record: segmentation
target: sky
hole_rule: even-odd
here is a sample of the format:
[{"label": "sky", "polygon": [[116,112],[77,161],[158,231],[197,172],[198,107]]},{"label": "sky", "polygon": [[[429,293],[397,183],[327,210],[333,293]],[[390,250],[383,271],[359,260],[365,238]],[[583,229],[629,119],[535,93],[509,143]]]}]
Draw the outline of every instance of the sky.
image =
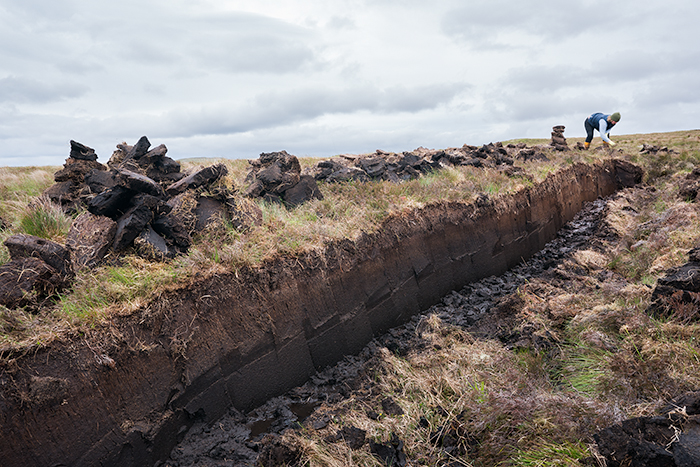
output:
[{"label": "sky", "polygon": [[261,153],[284,150],[300,157],[330,157],[342,153],[360,154],[381,150],[399,152],[425,147],[435,149],[527,138],[550,138],[552,125],[566,125],[565,137],[584,136],[583,121],[591,112],[621,113],[622,118],[611,135],[700,129],[700,3],[695,0],[578,1],[508,0],[145,0],[0,0],[0,166],[62,165],[68,156],[72,139],[95,149],[101,162],[107,162],[118,143],[134,144],[144,134],[154,146],[165,144],[171,158],[214,157],[256,159]]}]

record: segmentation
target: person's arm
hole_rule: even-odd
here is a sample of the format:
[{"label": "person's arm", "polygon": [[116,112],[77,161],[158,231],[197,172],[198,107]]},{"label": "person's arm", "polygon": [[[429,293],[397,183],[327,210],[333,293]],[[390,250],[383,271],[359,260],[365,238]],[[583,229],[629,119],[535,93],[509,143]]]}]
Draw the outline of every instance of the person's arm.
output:
[{"label": "person's arm", "polygon": [[607,123],[607,119],[601,119],[599,123],[599,132],[603,141],[608,143],[612,143],[608,136]]}]

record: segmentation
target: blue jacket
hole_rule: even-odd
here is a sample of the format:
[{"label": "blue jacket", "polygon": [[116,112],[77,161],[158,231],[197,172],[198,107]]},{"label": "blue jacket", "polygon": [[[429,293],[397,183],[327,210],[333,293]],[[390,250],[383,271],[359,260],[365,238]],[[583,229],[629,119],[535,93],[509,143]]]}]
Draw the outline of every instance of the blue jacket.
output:
[{"label": "blue jacket", "polygon": [[[593,127],[597,129],[598,129],[600,125],[599,124],[601,119],[606,121],[606,126],[610,124],[606,120],[611,116],[601,113],[594,113],[587,118],[587,122]],[[612,122],[611,128],[613,125],[614,127],[615,122]]]},{"label": "blue jacket", "polygon": [[608,122],[608,118],[609,118],[611,114],[595,113],[586,118],[586,122],[592,127],[599,130],[602,140],[609,142],[607,135],[617,122]]}]

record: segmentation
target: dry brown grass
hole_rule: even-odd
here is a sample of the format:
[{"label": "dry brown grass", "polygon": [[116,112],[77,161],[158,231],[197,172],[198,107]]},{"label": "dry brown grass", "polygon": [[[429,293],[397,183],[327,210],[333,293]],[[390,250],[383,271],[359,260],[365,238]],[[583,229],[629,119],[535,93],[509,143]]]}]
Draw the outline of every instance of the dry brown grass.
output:
[{"label": "dry brown grass", "polygon": [[[596,453],[587,449],[594,432],[624,418],[654,414],[669,399],[700,387],[700,324],[686,319],[657,320],[645,313],[655,281],[668,268],[687,261],[687,251],[700,243],[699,206],[678,198],[677,183],[700,159],[700,131],[661,135],[622,137],[615,139],[630,148],[628,157],[648,169],[647,181],[651,187],[630,190],[611,203],[605,220],[611,237],[589,249],[579,251],[561,265],[552,277],[534,280],[519,292],[520,307],[515,330],[529,327],[553,342],[547,350],[528,348],[512,351],[497,340],[478,340],[461,330],[444,328],[434,315],[426,325],[427,350],[399,357],[381,348],[369,380],[343,402],[326,408],[336,414],[334,431],[346,423],[362,428],[376,441],[386,441],[393,431],[405,441],[407,456],[417,465],[441,466],[451,462],[467,466],[513,465],[518,466],[581,465],[579,461]],[[319,433],[305,432],[296,435],[306,446],[305,463],[312,466],[342,465],[343,460],[354,459],[349,465],[373,465],[376,460],[359,464],[359,455],[370,455],[367,446],[355,452],[342,443],[328,444]],[[367,391],[377,397],[392,396],[405,411],[405,416],[370,420],[365,413]],[[464,449],[450,453],[430,441],[430,433],[447,426],[455,427]],[[637,155],[641,142],[678,148],[677,154]],[[429,428],[419,426],[420,416],[429,420]]]},{"label": "dry brown grass", "polygon": [[[62,297],[56,308],[44,313],[49,327],[62,312],[72,316],[91,316],[90,320],[109,315],[109,309],[130,309],[160,290],[171,286],[173,281],[162,277],[175,277],[186,280],[194,273],[255,264],[279,254],[296,254],[303,251],[323,248],[328,241],[346,238],[354,239],[363,232],[374,232],[389,215],[445,200],[471,202],[480,192],[495,196],[513,192],[542,180],[557,169],[578,162],[590,162],[610,156],[604,151],[574,151],[563,153],[549,151],[551,162],[515,163],[523,169],[523,175],[510,178],[495,169],[449,168],[412,181],[396,184],[385,182],[333,184],[320,184],[325,200],[309,202],[295,209],[287,210],[277,205],[261,204],[264,216],[262,225],[243,234],[224,222],[202,234],[188,255],[158,267],[153,280],[147,279],[153,268],[142,267],[137,260],[127,262],[123,267],[131,271],[124,275],[133,279],[132,289],[147,294],[141,297],[116,292],[120,287],[102,287],[88,278],[79,278],[73,290]],[[629,159],[643,164],[655,174],[687,172],[698,158],[698,131],[648,135],[619,136],[617,140]],[[21,230],[21,220],[29,203],[52,183],[52,175],[59,167],[39,168],[3,168],[0,184],[0,214],[9,228],[0,232],[2,239]],[[250,164],[243,160],[200,160],[183,161],[183,169],[220,162],[226,163],[229,173],[223,183],[233,190],[243,190]],[[642,158],[636,155],[642,142],[679,148],[680,154],[669,157]],[[678,256],[677,249],[670,249],[655,262],[656,269],[663,267],[664,257],[671,261]],[[111,282],[114,275],[108,267],[96,272],[94,277]],[[300,160],[302,167],[310,167],[319,160],[306,158]],[[0,263],[9,260],[6,249],[0,247]],[[660,236],[675,238],[680,234],[660,232]],[[528,144],[546,143],[546,140],[527,140]],[[152,287],[142,287],[143,282],[158,284]],[[572,146],[577,139],[569,139]]]},{"label": "dry brown grass", "polygon": [[[690,322],[651,319],[645,312],[653,285],[666,268],[685,262],[687,250],[700,242],[699,204],[677,199],[678,181],[700,162],[700,131],[613,137],[623,152],[618,154],[646,168],[649,189],[630,190],[611,204],[606,221],[612,236],[596,247],[578,252],[561,266],[558,281],[536,280],[520,291],[519,326],[530,325],[554,342],[548,350],[524,349],[513,351],[497,340],[478,340],[462,330],[447,328],[434,316],[420,327],[427,347],[402,357],[378,348],[362,392],[356,392],[331,409],[336,415],[329,430],[350,424],[365,430],[370,438],[386,442],[393,431],[406,443],[405,451],[414,464],[437,466],[452,462],[475,466],[577,465],[580,458],[592,455],[585,447],[594,431],[622,418],[653,413],[666,399],[700,386],[700,325]],[[569,164],[610,157],[603,151],[552,153],[552,162],[521,164],[527,177],[508,178],[498,171],[471,169],[448,169],[421,179],[396,185],[387,183],[320,185],[325,198],[289,211],[275,205],[263,205],[263,224],[244,234],[223,223],[203,234],[188,255],[167,263],[152,264],[131,256],[123,265],[98,268],[92,275],[79,275],[74,289],[41,315],[5,310],[0,311],[0,345],[6,348],[27,348],[104,319],[114,313],[129,313],[150,298],[199,272],[230,270],[277,255],[322,248],[327,241],[374,231],[388,215],[444,200],[469,202],[479,193],[501,196],[542,180],[550,173]],[[311,466],[381,465],[365,448],[353,451],[343,443],[329,443],[318,433],[302,431],[294,435],[305,448],[304,462]],[[372,397],[391,396],[404,409],[404,416],[371,420],[367,415],[367,386]],[[459,449],[451,454],[430,442],[431,433],[450,426],[458,436]],[[246,161],[225,161],[230,172],[225,182],[232,189],[242,189],[247,167]],[[4,188],[0,215],[8,216],[14,229],[19,218],[9,214],[20,197],[12,188]],[[642,143],[668,146],[678,152],[639,155]],[[34,169],[23,172],[48,187],[47,178]],[[11,178],[13,186],[20,186],[20,177]],[[317,161],[304,159],[302,165],[308,166]],[[424,416],[429,427],[417,423]]]}]

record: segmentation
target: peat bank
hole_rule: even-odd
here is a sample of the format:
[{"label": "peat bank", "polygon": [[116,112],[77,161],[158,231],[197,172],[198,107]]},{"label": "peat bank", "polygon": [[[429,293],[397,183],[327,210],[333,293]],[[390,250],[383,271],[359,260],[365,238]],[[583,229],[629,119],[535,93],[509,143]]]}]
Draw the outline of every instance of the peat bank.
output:
[{"label": "peat bank", "polygon": [[328,244],[324,250],[293,257],[279,257],[258,267],[204,278],[195,285],[165,294],[137,313],[115,319],[108,337],[97,348],[93,337],[52,343],[29,354],[18,356],[0,374],[0,450],[3,466],[138,466],[151,465],[166,458],[175,444],[196,421],[215,421],[231,406],[247,411],[305,381],[314,373],[363,348],[372,339],[438,302],[444,294],[482,278],[502,273],[539,251],[584,204],[641,181],[641,170],[624,161],[611,159],[593,164],[575,164],[549,176],[544,182],[516,193],[493,199],[481,198],[474,204],[440,203],[389,218],[378,232]]}]

